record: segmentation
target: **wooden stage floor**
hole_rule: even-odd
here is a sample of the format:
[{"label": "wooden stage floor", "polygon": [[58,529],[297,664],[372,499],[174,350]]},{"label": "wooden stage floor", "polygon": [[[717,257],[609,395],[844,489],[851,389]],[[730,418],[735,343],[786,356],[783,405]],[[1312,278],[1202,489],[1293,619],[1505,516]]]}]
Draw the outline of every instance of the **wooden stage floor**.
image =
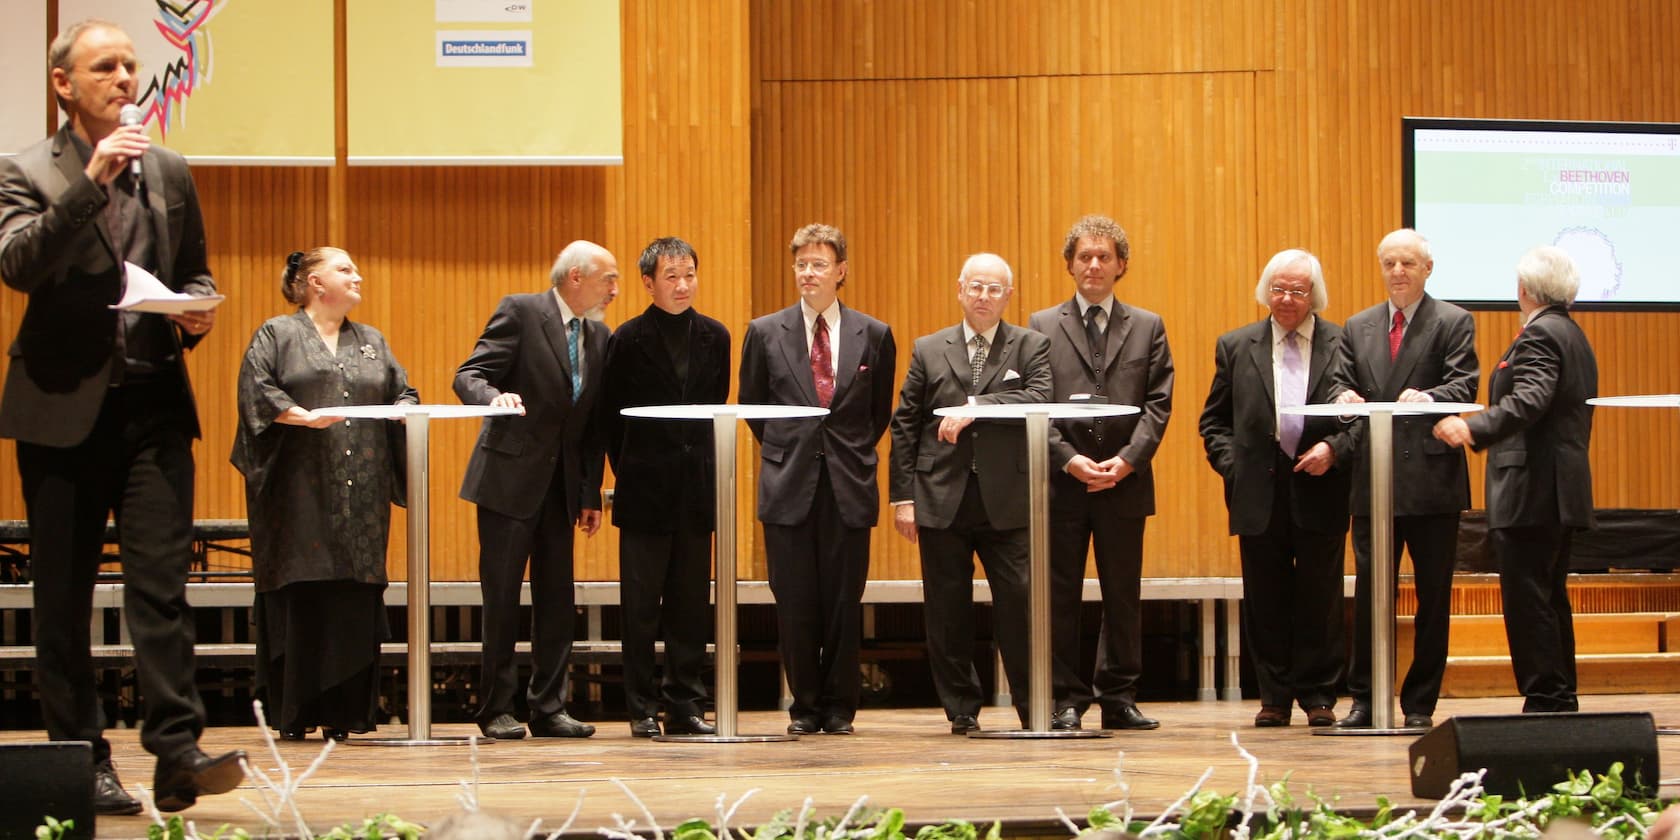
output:
[{"label": "wooden stage floor", "polygon": [[[719,795],[729,804],[756,788],[730,824],[750,827],[811,797],[818,817],[839,816],[863,795],[871,806],[902,808],[913,823],[959,817],[982,824],[1001,819],[1012,834],[1067,835],[1056,823],[1058,807],[1081,822],[1090,807],[1121,798],[1114,770],[1122,764],[1136,815],[1153,817],[1177,799],[1211,768],[1210,789],[1229,794],[1241,788],[1249,770],[1231,742],[1232,732],[1259,761],[1262,782],[1290,776],[1290,790],[1301,800],[1309,790],[1347,809],[1369,809],[1382,794],[1402,808],[1432,805],[1411,796],[1406,766],[1409,737],[1313,737],[1299,711],[1291,728],[1262,730],[1251,727],[1256,702],[1148,703],[1143,711],[1163,721],[1160,730],[1084,740],[974,740],[949,735],[942,713],[933,709],[864,710],[855,736],[807,736],[798,742],[731,745],[658,743],[630,738],[626,723],[595,721],[601,730],[591,740],[531,740],[484,745],[479,751],[478,795],[482,809],[556,830],[584,797],[572,832],[592,834],[620,814],[645,829],[648,823],[614,778],[636,794],[668,831],[685,817],[715,817]],[[389,810],[411,821],[432,824],[459,810],[457,795],[472,774],[469,747],[385,747],[338,745],[299,793],[300,808],[315,831]],[[259,801],[249,783],[235,792],[205,799],[184,814],[206,835],[225,822],[258,830],[261,824],[242,800]],[[1583,697],[1583,711],[1652,711],[1659,727],[1680,724],[1679,694]],[[132,793],[137,783],[149,784],[152,765],[131,729],[111,732],[118,771]],[[277,765],[255,728],[215,728],[201,742],[208,752],[243,747],[265,771]],[[1458,714],[1509,714],[1521,708],[1516,698],[1443,700],[1435,720]],[[1661,737],[1665,797],[1680,795],[1680,737]],[[98,825],[100,838],[144,837],[147,817],[106,817]],[[779,733],[787,723],[782,713],[756,712],[740,715],[742,734]],[[321,752],[321,740],[280,744],[280,754],[299,773]],[[1012,713],[989,707],[981,717],[986,728],[1011,728]],[[0,731],[0,743],[44,739],[41,732]],[[477,731],[469,725],[444,725],[435,734],[461,735]],[[388,726],[376,735],[398,736],[407,730]]]}]

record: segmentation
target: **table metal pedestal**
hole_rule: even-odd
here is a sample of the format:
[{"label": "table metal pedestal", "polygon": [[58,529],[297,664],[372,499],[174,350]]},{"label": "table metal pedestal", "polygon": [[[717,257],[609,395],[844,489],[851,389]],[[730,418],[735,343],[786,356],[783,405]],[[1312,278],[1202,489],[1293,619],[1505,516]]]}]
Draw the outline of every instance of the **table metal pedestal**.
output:
[{"label": "table metal pedestal", "polygon": [[1351,736],[1417,735],[1428,730],[1422,728],[1395,726],[1394,702],[1395,643],[1395,570],[1397,559],[1393,555],[1393,495],[1393,416],[1460,414],[1482,410],[1483,406],[1472,403],[1416,402],[1370,402],[1344,404],[1317,404],[1283,408],[1282,413],[1318,417],[1367,416],[1371,485],[1371,726],[1362,728],[1324,727],[1310,729],[1312,735]]},{"label": "table metal pedestal", "polygon": [[974,404],[936,409],[933,414],[942,417],[960,417],[986,421],[1024,420],[1028,452],[1029,518],[1029,671],[1027,728],[1018,730],[981,730],[968,733],[972,739],[1029,739],[1110,737],[1111,733],[1098,729],[1055,730],[1051,728],[1052,706],[1050,669],[1052,661],[1049,529],[1049,473],[1048,432],[1050,419],[1088,419],[1136,414],[1141,410],[1135,406],[1088,403],[1029,403],[1021,404]]},{"label": "table metal pedestal", "polygon": [[478,417],[519,413],[519,409],[472,405],[426,404],[418,405],[374,405],[323,407],[318,413],[348,418],[347,423],[359,420],[405,420],[406,426],[408,524],[407,577],[409,730],[407,738],[349,738],[344,744],[370,746],[449,746],[470,744],[471,736],[438,737],[431,734],[430,597],[429,557],[429,420],[434,419]]},{"label": "table metal pedestal", "polygon": [[714,404],[706,405],[657,405],[622,409],[624,417],[663,420],[709,420],[713,423],[715,494],[715,673],[714,696],[716,735],[658,735],[653,740],[663,742],[744,743],[799,740],[797,734],[743,735],[737,733],[737,690],[738,646],[736,616],[736,448],[738,419],[772,421],[826,416],[828,409],[822,407],[738,404]]}]

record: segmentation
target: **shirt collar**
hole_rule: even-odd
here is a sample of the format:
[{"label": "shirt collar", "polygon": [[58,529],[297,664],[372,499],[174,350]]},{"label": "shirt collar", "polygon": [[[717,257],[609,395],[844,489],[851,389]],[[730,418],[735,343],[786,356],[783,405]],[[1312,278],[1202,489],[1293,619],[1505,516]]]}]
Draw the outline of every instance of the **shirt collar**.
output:
[{"label": "shirt collar", "polygon": [[[1313,336],[1316,320],[1316,316],[1309,316],[1294,330],[1310,347]],[[1271,328],[1273,345],[1280,344],[1289,331],[1282,328],[1275,319],[1267,318]]]},{"label": "shirt collar", "polygon": [[1084,317],[1092,305],[1099,306],[1105,315],[1111,317],[1113,313],[1114,296],[1112,292],[1100,301],[1089,301],[1076,291],[1075,300],[1080,316]]},{"label": "shirt collar", "polygon": [[[972,345],[976,333],[972,326],[965,319],[962,324],[965,346]],[[995,342],[996,335],[1002,322],[1000,321],[989,329],[980,334],[984,336],[988,347],[993,346]]]},{"label": "shirt collar", "polygon": [[828,323],[831,333],[837,327],[840,315],[840,304],[837,298],[825,309],[818,314],[802,297],[800,304],[803,319],[808,332],[815,329],[815,319],[820,316]]},{"label": "shirt collar", "polygon": [[575,318],[581,318],[581,315],[573,312],[568,305],[564,298],[559,292],[557,286],[551,290],[559,307],[563,323],[569,324]]},{"label": "shirt collar", "polygon": [[[1418,300],[1414,302],[1403,310],[1406,324],[1409,327],[1412,323],[1418,309],[1421,305],[1423,298],[1420,296]],[[1391,299],[1387,303],[1388,323],[1392,325],[1396,309]]]}]

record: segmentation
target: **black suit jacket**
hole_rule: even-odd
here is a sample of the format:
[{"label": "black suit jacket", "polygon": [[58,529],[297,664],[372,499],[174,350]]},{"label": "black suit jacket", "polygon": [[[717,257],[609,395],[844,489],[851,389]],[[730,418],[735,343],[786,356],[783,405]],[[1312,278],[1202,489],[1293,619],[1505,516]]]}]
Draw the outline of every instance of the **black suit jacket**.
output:
[{"label": "black suit jacket", "polygon": [[[1474,402],[1478,391],[1479,366],[1474,344],[1475,328],[1471,315],[1462,308],[1424,295],[1408,327],[1397,357],[1390,362],[1388,336],[1391,325],[1387,302],[1379,303],[1347,319],[1342,346],[1346,357],[1339,366],[1352,380],[1347,384],[1369,402],[1393,402],[1407,387],[1428,393],[1436,402]],[[1393,498],[1395,515],[1424,515],[1458,513],[1470,507],[1467,461],[1462,449],[1450,447],[1433,437],[1434,416],[1423,415],[1393,419]],[[1366,517],[1370,510],[1369,460],[1361,447],[1353,482],[1353,514]],[[1365,420],[1355,421],[1361,438],[1364,434]]]},{"label": "black suit jacket", "polygon": [[[891,417],[897,348],[890,328],[879,320],[841,305],[838,329],[840,354],[834,363],[834,391],[826,418],[748,423],[761,445],[757,502],[758,517],[767,524],[798,525],[808,517],[816,490],[819,460],[826,466],[842,523],[851,528],[874,527],[879,513],[878,457],[876,447]],[[741,356],[739,399],[742,404],[819,405],[809,359],[802,304],[798,304],[749,322]]]},{"label": "black suit jacket", "polygon": [[454,381],[454,392],[465,405],[486,405],[503,392],[519,393],[526,413],[485,417],[460,489],[461,498],[507,516],[523,519],[535,517],[558,468],[562,471],[568,517],[575,522],[584,509],[601,509],[602,450],[599,435],[591,428],[592,406],[602,391],[608,329],[589,318],[582,318],[583,386],[581,394],[573,394],[568,343],[559,303],[552,290],[537,293],[508,295],[499,302],[468,359],[458,368]]},{"label": "black suit jacket", "polygon": [[714,521],[714,465],[712,425],[704,421],[629,419],[619,414],[623,408],[649,405],[720,404],[728,398],[731,348],[728,330],[722,323],[693,311],[686,381],[679,382],[650,308],[619,326],[607,344],[604,393],[596,411],[616,480],[611,518],[617,527],[658,534],[671,534],[683,526],[703,525],[709,531]]},{"label": "black suit jacket", "polygon": [[1130,516],[1148,516],[1156,512],[1152,460],[1162,440],[1171,412],[1174,368],[1162,321],[1155,313],[1113,301],[1101,367],[1094,362],[1076,299],[1031,315],[1030,328],[1050,338],[1050,359],[1053,375],[1053,401],[1064,402],[1074,393],[1105,397],[1109,403],[1139,406],[1140,414],[1091,420],[1060,420],[1053,423],[1050,436],[1052,482],[1083,494],[1085,486],[1061,469],[1078,453],[1100,462],[1118,454],[1134,471],[1114,487],[1119,508]]},{"label": "black suit jacket", "polygon": [[[0,409],[0,436],[47,446],[68,447],[81,443],[92,430],[115,371],[118,314],[107,307],[119,301],[123,287],[122,260],[100,214],[108,201],[105,189],[88,178],[67,127],[10,159],[0,159],[0,278],[29,297],[19,331],[9,349],[10,365]],[[172,290],[198,294],[214,293],[215,286],[208,269],[203,222],[192,177],[182,156],[155,144],[142,155],[145,212],[152,223],[157,277]],[[168,332],[176,348],[174,370],[162,372],[177,379],[193,438],[199,437],[199,425],[181,349],[193,347],[200,338],[171,328]]]},{"label": "black suit jacket", "polygon": [[[891,427],[890,500],[914,502],[918,526],[947,529],[958,511],[972,467],[977,466],[982,497],[991,527],[1001,530],[1028,526],[1027,456],[1024,427],[1020,422],[976,421],[962,431],[955,446],[936,439],[940,419],[933,410],[965,404],[971,392],[972,371],[961,323],[917,340]],[[1048,338],[1036,332],[1000,322],[982,374],[976,402],[983,404],[1048,402],[1053,394]]]},{"label": "black suit jacket", "polygon": [[1477,449],[1486,449],[1486,491],[1489,528],[1547,525],[1588,528],[1595,525],[1588,451],[1594,407],[1584,401],[1597,395],[1596,357],[1584,333],[1562,305],[1543,309],[1519,334],[1489,377],[1489,409],[1465,416]]},{"label": "black suit jacket", "polygon": [[[1249,536],[1265,534],[1271,520],[1278,457],[1277,420],[1270,317],[1224,334],[1216,342],[1216,370],[1200,419],[1199,427],[1208,461],[1224,480],[1230,534]],[[1353,426],[1334,418],[1307,417],[1297,453],[1302,454],[1322,440],[1335,453],[1335,465],[1321,477],[1302,472],[1291,473],[1291,521],[1300,527],[1328,534],[1346,530],[1349,514],[1349,489],[1358,441]],[[1316,315],[1309,363],[1306,403],[1327,403],[1342,386],[1333,366],[1339,363],[1343,330]]]}]

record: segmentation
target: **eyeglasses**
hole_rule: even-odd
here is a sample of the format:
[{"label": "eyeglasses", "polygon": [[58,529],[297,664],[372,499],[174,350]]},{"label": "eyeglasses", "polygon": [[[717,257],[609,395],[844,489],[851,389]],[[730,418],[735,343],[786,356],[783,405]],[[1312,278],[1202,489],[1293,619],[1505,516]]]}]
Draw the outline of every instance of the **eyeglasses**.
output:
[{"label": "eyeglasses", "polygon": [[975,298],[983,297],[996,299],[1004,297],[1010,287],[998,284],[983,284],[975,282],[964,286],[962,290],[968,297]]},{"label": "eyeglasses", "polygon": [[816,260],[812,261],[798,261],[792,264],[792,268],[797,273],[802,273],[809,270],[819,273],[825,273],[834,266],[833,264],[825,260]]},{"label": "eyeglasses", "polygon": [[1310,294],[1310,289],[1288,289],[1276,286],[1272,286],[1270,289],[1271,296],[1275,298],[1287,296],[1298,301],[1307,299]]}]

